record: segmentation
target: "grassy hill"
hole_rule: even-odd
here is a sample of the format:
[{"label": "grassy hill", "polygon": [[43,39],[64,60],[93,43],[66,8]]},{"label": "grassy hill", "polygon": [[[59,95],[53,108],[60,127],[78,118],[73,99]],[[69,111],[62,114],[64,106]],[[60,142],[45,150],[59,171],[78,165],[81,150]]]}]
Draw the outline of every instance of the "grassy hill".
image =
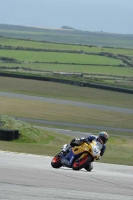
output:
[{"label": "grassy hill", "polygon": [[116,47],[133,48],[133,35],[129,34],[118,34],[110,33],[85,31],[68,28],[65,26],[60,29],[48,29],[44,28],[30,27],[14,25],[0,24],[0,36],[17,38],[21,38],[31,40],[45,41],[52,42],[63,43],[76,44],[80,44],[102,46]]}]

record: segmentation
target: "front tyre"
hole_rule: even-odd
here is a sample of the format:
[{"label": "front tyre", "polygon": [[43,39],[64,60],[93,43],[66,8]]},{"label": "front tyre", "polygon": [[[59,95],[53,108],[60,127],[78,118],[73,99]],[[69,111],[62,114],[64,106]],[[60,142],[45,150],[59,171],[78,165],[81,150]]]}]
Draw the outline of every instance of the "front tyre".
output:
[{"label": "front tyre", "polygon": [[80,158],[73,163],[72,168],[74,170],[79,170],[83,168],[85,168],[85,167],[89,162],[90,164],[91,159],[88,155],[86,156],[82,159],[80,159]]},{"label": "front tyre", "polygon": [[87,170],[85,171],[89,171],[89,172],[93,169],[93,165],[91,161],[90,163],[88,163],[84,168]]},{"label": "front tyre", "polygon": [[52,159],[51,164],[51,166],[54,168],[58,168],[62,167],[61,160],[60,156],[58,155],[57,155]]}]

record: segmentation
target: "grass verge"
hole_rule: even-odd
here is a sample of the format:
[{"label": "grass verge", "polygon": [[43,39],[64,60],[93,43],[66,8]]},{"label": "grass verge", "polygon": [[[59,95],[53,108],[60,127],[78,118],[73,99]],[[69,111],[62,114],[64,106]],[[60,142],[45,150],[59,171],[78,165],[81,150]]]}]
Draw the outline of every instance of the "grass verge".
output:
[{"label": "grass verge", "polygon": [[[72,138],[72,137],[49,131],[37,128],[27,123],[25,123],[10,117],[6,115],[0,115],[0,122],[2,126],[2,128],[18,129],[20,131],[21,137],[17,140],[11,141],[13,142],[0,141],[0,149],[5,151],[9,151],[21,153],[28,153],[40,155],[46,155],[53,156],[60,151],[61,146],[65,143],[69,143]],[[106,152],[104,156],[100,162],[128,165],[133,165],[133,157],[132,153],[133,147],[133,137],[117,136],[111,136],[109,139]]]},{"label": "grass verge", "polygon": [[121,128],[127,128],[132,129],[133,127],[132,120],[133,122],[133,115],[124,113],[114,112],[106,110],[97,109],[80,107],[75,105],[75,106],[56,104],[58,103],[50,103],[38,101],[12,98],[4,97],[0,97],[1,107],[1,113],[2,113],[18,118],[29,118],[47,120],[51,121],[62,122],[73,123],[90,125],[103,126]]},{"label": "grass verge", "polygon": [[100,89],[85,87],[80,87],[72,85],[63,84],[44,81],[31,80],[16,78],[4,77],[0,77],[0,91],[25,94],[45,97],[54,98],[84,102],[95,104],[100,104],[105,105],[122,107],[129,108],[133,108],[133,94],[129,94],[111,91]]},{"label": "grass verge", "polygon": [[0,149],[6,151],[21,152],[26,153],[30,153],[42,155],[55,155],[53,154],[57,151],[58,152],[61,147],[64,143],[68,143],[71,139],[73,137],[63,135],[58,133],[54,133],[51,131],[47,131],[43,129],[36,128],[32,125],[24,122],[22,122],[6,115],[1,114],[0,117],[1,128],[17,130],[19,130],[20,136],[21,137],[17,140],[16,140],[9,142],[4,141],[0,141]]}]

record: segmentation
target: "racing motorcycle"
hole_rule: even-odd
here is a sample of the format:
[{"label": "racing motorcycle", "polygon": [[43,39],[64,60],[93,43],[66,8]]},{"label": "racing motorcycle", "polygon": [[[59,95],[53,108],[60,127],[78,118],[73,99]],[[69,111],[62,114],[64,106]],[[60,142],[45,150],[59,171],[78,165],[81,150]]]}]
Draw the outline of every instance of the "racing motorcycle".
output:
[{"label": "racing motorcycle", "polygon": [[92,171],[90,170],[88,170],[88,165],[95,160],[98,160],[100,156],[100,153],[101,151],[99,147],[100,147],[99,141],[94,141],[94,140],[90,143],[88,143],[84,142],[78,146],[77,146],[70,148],[69,152],[68,153],[64,153],[62,150],[53,158],[51,162],[51,166],[54,168],[59,168],[63,166],[64,167],[72,168],[74,170],[79,170],[83,168],[84,168],[88,171]]}]

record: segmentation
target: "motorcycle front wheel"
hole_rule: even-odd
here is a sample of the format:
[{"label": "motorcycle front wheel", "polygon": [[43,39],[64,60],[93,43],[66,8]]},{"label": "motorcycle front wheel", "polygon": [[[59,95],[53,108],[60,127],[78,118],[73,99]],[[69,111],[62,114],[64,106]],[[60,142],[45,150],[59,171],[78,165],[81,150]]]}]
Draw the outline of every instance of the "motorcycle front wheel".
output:
[{"label": "motorcycle front wheel", "polygon": [[59,155],[57,155],[52,159],[51,164],[51,166],[54,168],[58,168],[62,167],[61,159]]},{"label": "motorcycle front wheel", "polygon": [[86,165],[91,161],[91,157],[87,155],[87,157],[86,155],[83,159],[79,159],[74,162],[72,166],[72,169],[75,170],[79,170],[83,168],[85,168]]}]

